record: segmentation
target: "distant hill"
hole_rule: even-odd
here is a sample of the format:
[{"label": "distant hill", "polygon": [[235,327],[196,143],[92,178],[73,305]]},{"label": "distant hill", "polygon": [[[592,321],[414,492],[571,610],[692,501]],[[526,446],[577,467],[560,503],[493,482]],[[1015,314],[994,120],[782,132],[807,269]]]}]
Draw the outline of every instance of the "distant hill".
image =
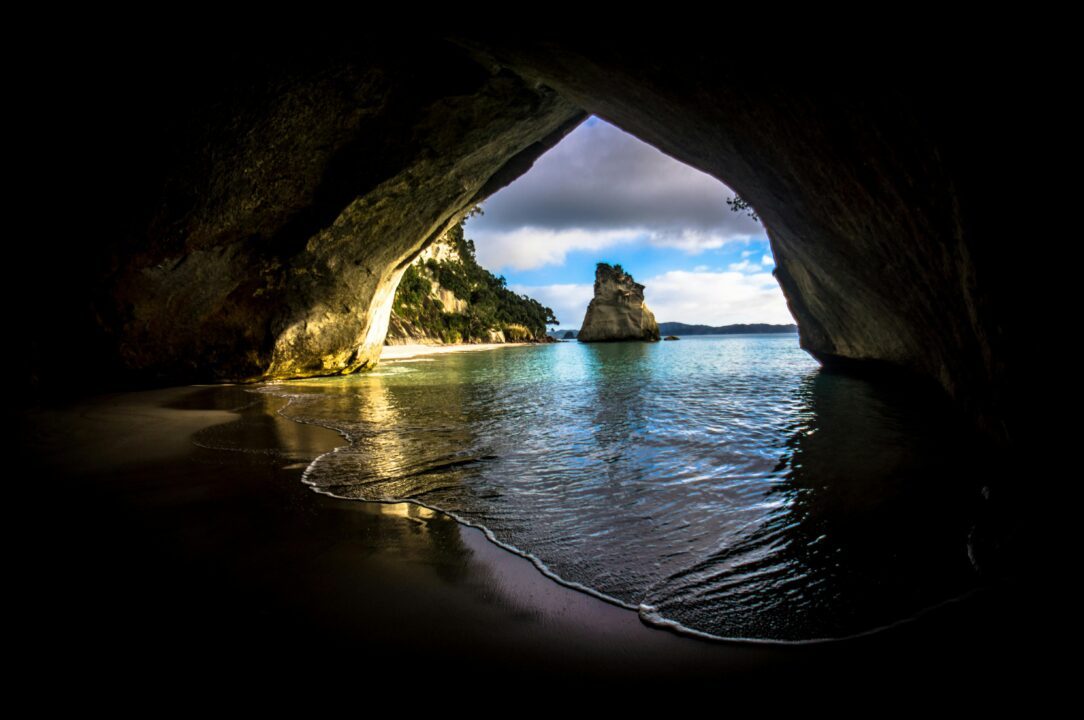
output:
[{"label": "distant hill", "polygon": [[773,334],[796,333],[798,329],[796,325],[791,324],[776,325],[759,323],[753,324],[737,324],[715,327],[704,325],[693,325],[676,322],[664,322],[659,324],[659,330],[662,335],[678,335],[751,334]]},{"label": "distant hill", "polygon": [[[659,323],[660,334],[665,335],[696,335],[719,334],[774,334],[797,333],[797,326],[793,324],[785,325],[759,324],[739,324],[716,327],[704,325],[693,325],[675,322]],[[578,334],[578,330],[549,330],[546,334],[555,339],[575,339]]]}]

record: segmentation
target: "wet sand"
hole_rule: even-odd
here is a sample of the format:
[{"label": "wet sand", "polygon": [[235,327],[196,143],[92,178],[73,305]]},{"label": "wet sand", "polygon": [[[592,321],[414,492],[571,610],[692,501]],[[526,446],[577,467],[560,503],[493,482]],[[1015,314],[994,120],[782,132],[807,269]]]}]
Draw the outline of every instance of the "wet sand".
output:
[{"label": "wet sand", "polygon": [[1041,617],[1027,614],[1036,594],[1022,582],[1004,584],[941,608],[913,622],[875,635],[843,642],[797,646],[755,645],[705,641],[646,626],[634,613],[554,583],[525,560],[488,542],[481,532],[418,506],[343,501],[313,492],[299,480],[310,459],[342,443],[340,436],[323,428],[297,424],[276,414],[282,400],[233,386],[179,388],[104,396],[66,408],[32,411],[21,439],[35,466],[23,481],[37,500],[18,510],[31,530],[23,533],[25,567],[20,651],[27,662],[47,662],[55,677],[138,680],[161,688],[185,684],[194,677],[248,674],[329,682],[344,679],[390,687],[515,687],[524,692],[579,684],[749,692],[753,687],[842,687],[874,692],[950,687],[965,692],[1003,680],[1028,689],[1046,659]]}]

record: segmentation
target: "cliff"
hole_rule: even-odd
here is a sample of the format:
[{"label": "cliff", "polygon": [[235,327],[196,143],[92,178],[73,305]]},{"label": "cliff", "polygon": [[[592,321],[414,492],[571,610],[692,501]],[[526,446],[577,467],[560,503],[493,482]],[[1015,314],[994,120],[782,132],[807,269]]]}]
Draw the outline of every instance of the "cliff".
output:
[{"label": "cliff", "polygon": [[644,286],[635,282],[619,265],[611,266],[605,263],[598,263],[596,270],[594,296],[589,305],[577,339],[583,342],[600,342],[630,340],[659,341],[659,329],[653,314],[645,304],[643,294]]},{"label": "cliff", "polygon": [[1065,193],[1064,184],[1040,182],[1057,174],[1073,136],[1060,64],[990,45],[979,55],[946,43],[920,55],[874,51],[860,64],[817,54],[799,66],[763,58],[736,69],[730,49],[673,36],[645,45],[639,38],[459,32],[455,38],[351,28],[350,38],[278,43],[234,37],[191,54],[190,39],[115,37],[54,44],[19,81],[19,119],[33,121],[19,141],[30,161],[17,174],[31,201],[20,212],[35,229],[9,259],[19,289],[10,336],[20,339],[16,370],[33,389],[225,380],[258,380],[349,372],[374,365],[387,328],[396,283],[417,253],[451,227],[464,212],[519,176],[590,113],[731,186],[762,218],[777,265],[776,275],[799,327],[801,345],[824,364],[843,369],[898,369],[937,381],[982,428],[1004,440],[1033,432],[1041,354],[1024,345],[1023,318],[1038,315],[1036,281],[1019,272],[1019,237],[1068,238],[1058,193],[1043,202],[1050,212],[1007,212],[1005,177]]},{"label": "cliff", "polygon": [[385,343],[390,345],[412,343],[437,344],[471,342],[549,342],[545,324],[556,321],[553,311],[530,298],[514,293],[506,288],[504,278],[495,276],[476,262],[473,242],[464,236],[462,221],[419,254],[404,271],[395,293]]}]

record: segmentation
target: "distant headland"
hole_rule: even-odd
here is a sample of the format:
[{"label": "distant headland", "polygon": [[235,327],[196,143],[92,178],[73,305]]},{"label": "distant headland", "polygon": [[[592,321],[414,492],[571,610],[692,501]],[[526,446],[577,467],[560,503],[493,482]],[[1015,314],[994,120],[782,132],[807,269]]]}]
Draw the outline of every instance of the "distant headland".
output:
[{"label": "distant headland", "polygon": [[[672,322],[665,322],[658,325],[660,333],[664,335],[718,335],[741,334],[778,334],[797,333],[797,326],[793,324],[767,324],[763,323],[745,324],[734,324],[722,326],[713,326]],[[577,330],[561,330],[549,330],[548,335],[553,338],[559,340],[575,339],[578,334]]]},{"label": "distant headland", "polygon": [[763,323],[743,324],[734,324],[722,326],[712,326],[697,324],[688,324],[677,322],[664,322],[659,324],[659,331],[664,335],[700,335],[733,334],[770,334],[797,333],[798,329],[796,324],[767,324]]}]

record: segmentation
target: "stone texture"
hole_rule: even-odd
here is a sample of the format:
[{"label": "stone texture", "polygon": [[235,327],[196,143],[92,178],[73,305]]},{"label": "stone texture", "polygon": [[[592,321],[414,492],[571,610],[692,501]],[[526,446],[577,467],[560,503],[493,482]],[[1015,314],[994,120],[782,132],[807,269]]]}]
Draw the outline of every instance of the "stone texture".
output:
[{"label": "stone texture", "polygon": [[[441,286],[439,282],[426,268],[425,263],[430,260],[441,262],[460,262],[460,256],[453,244],[444,235],[422,250],[410,264],[430,282],[429,297],[439,302],[446,312],[464,314],[469,306],[467,301],[458,297],[450,290]],[[416,325],[408,319],[399,315],[393,306],[389,314],[389,320],[384,340],[385,344],[392,345],[415,344],[444,344],[440,337],[431,337],[425,329]]]},{"label": "stone texture", "polygon": [[[147,66],[118,64],[100,72],[105,86],[116,81],[115,110],[125,119],[121,127],[102,129],[112,140],[112,157],[88,164],[112,168],[122,184],[114,198],[96,200],[107,216],[94,225],[96,251],[77,282],[92,305],[79,321],[106,373],[171,382],[183,380],[252,380],[351,372],[375,364],[382,346],[398,277],[416,254],[458,220],[473,205],[519,175],[586,116],[548,87],[531,85],[507,70],[477,63],[461,49],[435,38],[402,40],[359,39],[356,44],[324,50],[305,47],[263,48],[248,56],[241,48],[209,49],[200,57],[151,53],[142,60],[154,68],[159,87],[139,75]],[[47,362],[61,352],[53,338],[45,337]],[[129,125],[143,127],[149,138],[127,133]]]},{"label": "stone texture", "polygon": [[1057,188],[1046,182],[1068,114],[1035,111],[1063,97],[1044,73],[999,50],[965,61],[932,45],[900,56],[809,53],[797,64],[757,52],[756,62],[739,62],[730,43],[634,37],[545,40],[464,32],[452,39],[361,32],[308,45],[228,38],[193,51],[184,41],[101,42],[81,53],[72,44],[39,54],[36,78],[19,78],[15,95],[37,126],[23,143],[34,150],[34,169],[18,176],[37,201],[19,210],[37,221],[32,239],[17,242],[14,260],[30,311],[17,313],[14,335],[29,338],[19,363],[34,386],[51,387],[69,380],[73,366],[99,383],[135,377],[156,382],[262,378],[344,372],[370,365],[384,330],[396,278],[411,258],[470,206],[526,170],[590,111],[734,187],[763,218],[778,265],[777,276],[800,328],[802,345],[827,365],[901,369],[936,380],[994,437],[1011,441],[1027,424],[1031,357],[1021,331],[1031,292],[1021,292],[1015,245],[1022,237],[1058,238],[1056,212],[1024,212],[1007,204],[1008,182],[1037,184],[1052,209]]},{"label": "stone texture", "polygon": [[659,341],[659,329],[654,316],[644,301],[644,286],[635,282],[631,276],[619,267],[600,262],[596,268],[593,297],[588,306],[582,326],[577,337],[580,342],[643,341]]},{"label": "stone texture", "polygon": [[[990,435],[1005,440],[1014,434],[1007,417],[1022,418],[1030,393],[1021,390],[1022,336],[1017,320],[1015,237],[1031,235],[1035,213],[1006,210],[1005,177],[1034,177],[1035,152],[1027,146],[1049,135],[1028,117],[1028,103],[1004,101],[1004,87],[1012,86],[1041,106],[1057,93],[998,53],[972,64],[931,46],[921,55],[871,51],[861,60],[810,53],[799,63],[776,63],[760,52],[755,63],[735,63],[727,50],[682,39],[645,46],[633,39],[600,43],[588,37],[558,41],[495,37],[463,39],[463,43],[533,80],[555,88],[570,100],[686,163],[722,180],[750,202],[765,225],[777,264],[776,275],[799,327],[801,345],[826,365],[858,371],[900,370],[930,378],[942,386]],[[1034,130],[1022,142],[1023,128]]]}]

